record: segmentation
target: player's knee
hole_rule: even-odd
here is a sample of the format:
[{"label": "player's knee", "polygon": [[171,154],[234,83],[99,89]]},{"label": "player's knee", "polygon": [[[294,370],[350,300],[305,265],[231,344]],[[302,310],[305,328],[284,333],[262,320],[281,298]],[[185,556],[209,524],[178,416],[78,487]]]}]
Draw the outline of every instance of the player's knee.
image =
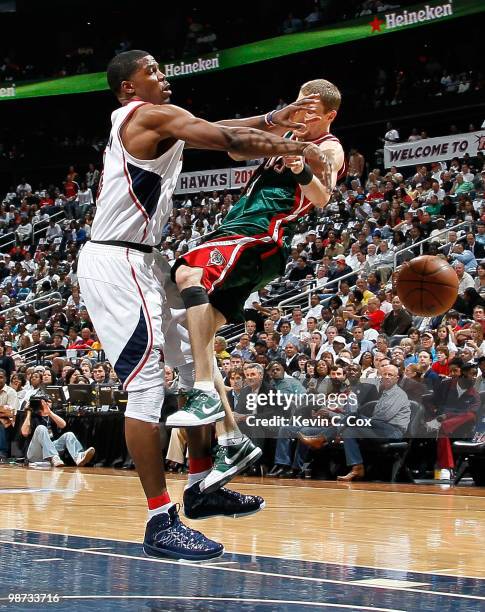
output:
[{"label": "player's knee", "polygon": [[182,265],[176,269],[175,279],[177,284],[179,288],[183,288],[190,287],[196,285],[200,285],[202,274],[202,270],[199,268],[194,268],[184,265]]},{"label": "player's knee", "polygon": [[183,302],[186,309],[197,306],[209,303],[209,298],[207,292],[203,287],[197,286],[191,286],[187,288],[180,291],[180,294]]}]

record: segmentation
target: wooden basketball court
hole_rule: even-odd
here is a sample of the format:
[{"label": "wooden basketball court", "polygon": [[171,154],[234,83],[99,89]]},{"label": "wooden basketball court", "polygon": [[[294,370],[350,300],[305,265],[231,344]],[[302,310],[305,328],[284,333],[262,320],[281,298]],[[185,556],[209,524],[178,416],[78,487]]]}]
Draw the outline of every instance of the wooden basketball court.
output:
[{"label": "wooden basketball court", "polygon": [[[217,560],[196,564],[144,558],[141,547],[146,517],[145,501],[136,473],[109,469],[39,469],[5,466],[0,468],[1,550],[2,567],[0,608],[16,610],[46,609],[95,610],[303,610],[313,609],[358,610],[485,610],[485,490],[474,487],[429,486],[364,483],[350,485],[331,482],[239,478],[232,486],[242,492],[263,495],[267,509],[246,519],[216,519],[186,522],[225,545],[226,554]],[[11,595],[57,594],[59,602],[14,601]],[[172,500],[181,502],[185,477],[173,476],[168,482]]]}]

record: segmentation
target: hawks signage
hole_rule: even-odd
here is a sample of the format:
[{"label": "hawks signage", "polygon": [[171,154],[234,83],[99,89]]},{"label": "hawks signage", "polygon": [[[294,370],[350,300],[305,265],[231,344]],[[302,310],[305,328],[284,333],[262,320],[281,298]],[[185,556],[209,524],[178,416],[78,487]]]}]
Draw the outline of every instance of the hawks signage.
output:
[{"label": "hawks signage", "polygon": [[485,130],[473,132],[420,140],[412,142],[390,145],[386,145],[384,149],[384,159],[386,168],[423,164],[435,161],[444,161],[453,159],[455,157],[461,158],[467,153],[472,157],[481,151],[485,153]]},{"label": "hawks signage", "polygon": [[175,194],[181,194],[218,191],[228,189],[238,189],[244,187],[247,183],[258,166],[245,167],[231,168],[186,173],[182,173],[179,177],[175,191]]}]

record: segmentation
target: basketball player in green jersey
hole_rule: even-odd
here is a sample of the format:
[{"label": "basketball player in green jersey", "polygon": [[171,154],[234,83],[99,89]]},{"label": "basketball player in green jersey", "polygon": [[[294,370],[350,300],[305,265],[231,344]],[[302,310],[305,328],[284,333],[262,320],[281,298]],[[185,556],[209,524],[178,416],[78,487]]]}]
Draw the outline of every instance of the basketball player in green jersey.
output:
[{"label": "basketball player in green jersey", "polygon": [[[187,310],[187,320],[195,366],[195,384],[183,409],[168,417],[167,426],[190,427],[217,421],[225,417],[224,430],[218,437],[220,447],[214,468],[201,485],[202,490],[210,491],[222,485],[253,462],[262,453],[238,429],[231,413],[225,413],[213,384],[214,374],[213,344],[216,330],[226,323],[244,321],[243,304],[250,294],[283,273],[297,222],[315,205],[322,207],[326,205],[337,182],[345,173],[344,153],[339,140],[328,131],[340,107],[341,97],[338,88],[327,80],[319,79],[303,84],[299,98],[318,93],[316,110],[297,112],[293,119],[305,125],[301,130],[284,134],[288,139],[311,141],[318,146],[327,159],[327,169],[323,176],[315,176],[302,156],[278,156],[267,159],[254,174],[244,194],[228,213],[220,227],[176,262],[172,272]],[[274,126],[274,133],[283,135],[285,129]],[[271,125],[271,113],[266,120]]]}]

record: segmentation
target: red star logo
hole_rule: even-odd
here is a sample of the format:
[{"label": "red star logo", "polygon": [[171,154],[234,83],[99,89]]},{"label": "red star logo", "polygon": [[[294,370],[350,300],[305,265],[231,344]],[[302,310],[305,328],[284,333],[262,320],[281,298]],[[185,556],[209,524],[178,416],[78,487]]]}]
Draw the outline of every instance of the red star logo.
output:
[{"label": "red star logo", "polygon": [[373,21],[368,24],[372,27],[371,33],[377,31],[377,32],[381,32],[381,25],[385,24],[384,23],[384,21],[378,20],[380,19],[376,16],[375,16]]}]

